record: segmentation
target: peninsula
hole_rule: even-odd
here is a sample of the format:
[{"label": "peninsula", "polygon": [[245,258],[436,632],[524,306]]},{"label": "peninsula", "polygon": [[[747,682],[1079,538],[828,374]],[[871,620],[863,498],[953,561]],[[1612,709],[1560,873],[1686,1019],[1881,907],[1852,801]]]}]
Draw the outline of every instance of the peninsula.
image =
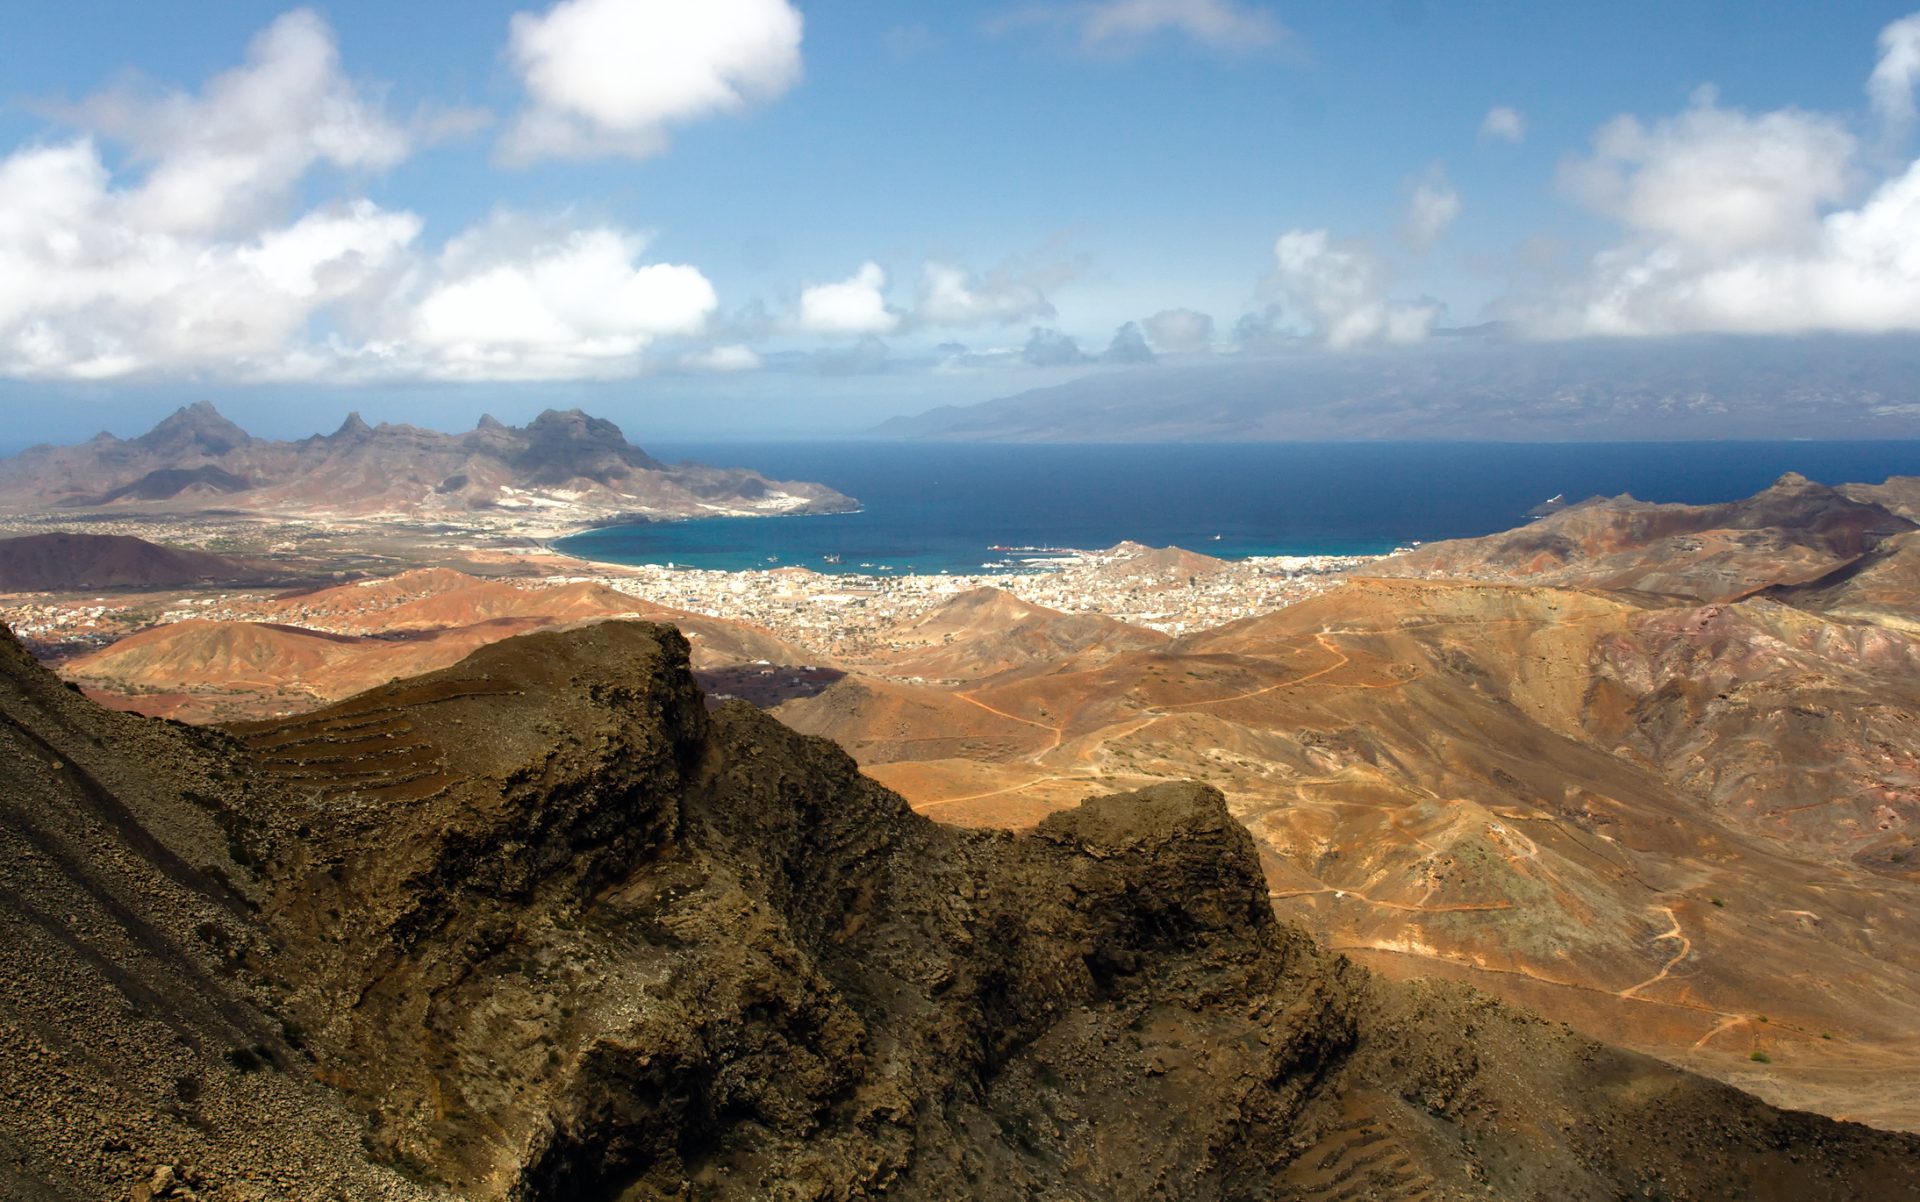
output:
[{"label": "peninsula", "polygon": [[105,432],[79,446],[36,446],[0,463],[0,514],[165,524],[177,541],[179,522],[285,522],[373,528],[429,525],[496,537],[547,538],[622,521],[849,512],[858,502],[822,484],[773,480],[751,469],[661,462],[629,442],[615,423],[577,410],[548,410],[523,427],[508,426],[488,416],[464,434],[449,434],[403,424],[369,425],[354,413],[334,433],[290,441],[257,439],[203,401],[177,411],[146,434],[126,441]]}]

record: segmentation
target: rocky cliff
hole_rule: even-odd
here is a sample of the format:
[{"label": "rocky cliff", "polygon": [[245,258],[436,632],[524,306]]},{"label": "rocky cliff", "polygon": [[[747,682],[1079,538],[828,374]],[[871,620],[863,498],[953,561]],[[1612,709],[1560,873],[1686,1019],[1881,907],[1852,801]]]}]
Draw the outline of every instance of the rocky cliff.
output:
[{"label": "rocky cliff", "polygon": [[6,640],[0,647],[0,914],[11,948],[0,969],[0,1185],[19,1198],[455,1197],[517,1200],[679,1198],[1616,1198],[1900,1197],[1920,1189],[1920,1140],[1773,1109],[1730,1089],[1591,1042],[1452,986],[1385,986],[1274,918],[1251,840],[1210,788],[1184,783],[1090,800],[1023,833],[957,831],[916,816],[826,741],[799,736],[743,704],[704,710],[679,636],[664,626],[613,623],[504,641],[447,670],[390,685],[303,717],[210,732],[104,713],[66,689]]}]

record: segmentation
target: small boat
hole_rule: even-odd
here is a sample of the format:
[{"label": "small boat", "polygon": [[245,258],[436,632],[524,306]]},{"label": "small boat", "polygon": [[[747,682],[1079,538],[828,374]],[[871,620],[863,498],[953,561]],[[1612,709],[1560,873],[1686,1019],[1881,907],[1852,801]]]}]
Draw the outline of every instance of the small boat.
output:
[{"label": "small boat", "polygon": [[840,564],[842,561],[842,555],[835,553],[827,553],[822,556],[823,562],[830,564]]}]

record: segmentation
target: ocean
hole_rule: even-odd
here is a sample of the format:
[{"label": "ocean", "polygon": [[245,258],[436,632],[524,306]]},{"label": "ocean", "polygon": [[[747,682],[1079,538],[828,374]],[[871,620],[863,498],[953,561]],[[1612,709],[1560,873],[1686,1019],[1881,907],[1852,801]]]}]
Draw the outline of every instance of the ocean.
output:
[{"label": "ocean", "polygon": [[1553,444],[1338,443],[1332,444],[1022,445],[868,442],[660,444],[647,449],[658,458],[752,467],[777,478],[820,481],[862,501],[860,513],[786,518],[707,519],[610,527],[564,539],[557,548],[594,561],[736,570],[791,566],[855,574],[1017,571],[1045,551],[1000,549],[1098,549],[1128,539],[1157,546],[1171,544],[1221,557],[1378,554],[1412,542],[1488,534],[1525,523],[1528,510],[1559,494],[1570,500],[1629,492],[1643,500],[1709,503],[1749,496],[1789,470],[1826,483],[1877,482],[1892,474],[1920,474],[1920,441]]}]

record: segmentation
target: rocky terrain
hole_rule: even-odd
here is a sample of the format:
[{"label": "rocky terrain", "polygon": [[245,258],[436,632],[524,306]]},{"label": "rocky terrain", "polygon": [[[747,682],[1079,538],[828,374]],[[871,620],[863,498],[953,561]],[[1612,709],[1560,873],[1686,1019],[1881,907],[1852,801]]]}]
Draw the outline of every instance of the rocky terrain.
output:
[{"label": "rocky terrain", "polygon": [[1391,985],[1275,919],[1254,842],[1210,787],[1182,783],[1089,800],[1020,835],[938,826],[856,772],[848,757],[737,702],[709,715],[691,679],[685,642],[663,626],[606,623],[498,642],[447,670],[382,687],[310,715],[213,731],[112,714],[87,702],[0,638],[0,914],[11,952],[0,964],[0,1185],[28,1202],[113,1198],[957,1198],[1897,1198],[1920,1192],[1920,1140],[1766,1106],[1725,1086],[1601,1045],[1452,985]]},{"label": "rocky terrain", "polygon": [[404,425],[368,425],[355,415],[332,434],[288,442],[255,439],[204,401],[178,411],[148,433],[127,441],[105,434],[73,447],[37,446],[0,463],[0,510],[16,513],[73,512],[128,514],[240,513],[316,519],[490,519],[560,532],[626,519],[844,512],[858,503],[820,484],[773,481],[751,470],[661,463],[629,443],[615,424],[574,410],[544,412],[526,427],[510,427],[487,417],[466,434],[451,435]]},{"label": "rocky terrain", "polygon": [[1370,569],[1376,574],[1501,580],[1636,592],[1711,601],[1736,599],[1767,587],[1803,584],[1852,565],[1893,537],[1920,529],[1916,522],[1874,499],[1902,488],[1899,477],[1878,489],[1834,489],[1790,473],[1754,497],[1719,505],[1655,504],[1625,496],[1594,499],[1567,507],[1513,531],[1480,538],[1431,543]]},{"label": "rocky terrain", "polygon": [[[1602,1036],[1755,1090],[1780,1103],[1920,1129],[1919,942],[1909,934],[1920,907],[1920,641],[1920,599],[1909,520],[1871,496],[1790,478],[1749,501],[1706,508],[1619,501],[1573,507],[1506,535],[1429,547],[1369,567],[1418,579],[1360,579],[1291,607],[1151,646],[1116,638],[1017,665],[989,655],[970,679],[914,679],[878,660],[775,712],[797,728],[841,741],[870,773],[942,821],[1025,828],[1086,794],[1187,776],[1213,782],[1257,841],[1276,908],[1356,958],[1391,974],[1456,977]],[[968,666],[966,638],[939,647],[946,668]],[[1004,635],[984,628],[974,637],[993,648]]]}]

